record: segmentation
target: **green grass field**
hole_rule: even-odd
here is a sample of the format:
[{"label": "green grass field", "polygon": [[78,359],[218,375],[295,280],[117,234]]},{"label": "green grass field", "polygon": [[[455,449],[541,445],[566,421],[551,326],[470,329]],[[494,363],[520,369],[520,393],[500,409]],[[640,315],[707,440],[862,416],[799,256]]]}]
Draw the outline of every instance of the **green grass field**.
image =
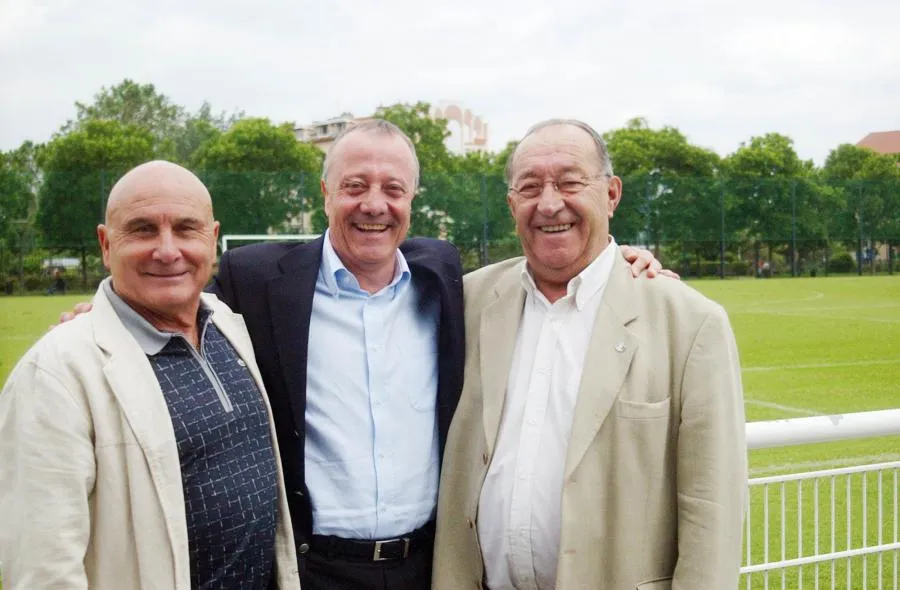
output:
[{"label": "green grass field", "polygon": [[[728,309],[740,348],[747,418],[754,421],[900,407],[900,276],[801,279],[695,281],[690,284]],[[894,437],[758,451],[750,454],[751,477],[824,469],[857,464],[900,460],[900,437]],[[66,310],[85,295],[58,297],[0,298],[0,379],[4,380],[18,358]],[[866,522],[866,542],[873,545],[880,529],[885,539],[893,539],[893,507],[897,492],[893,479],[883,479],[882,522],[877,519],[877,479],[866,477],[867,515],[854,503],[850,535],[856,546],[862,541],[862,522]],[[784,546],[787,558],[798,556],[798,541],[802,541],[804,556],[813,553],[813,484],[803,484],[802,534],[797,534],[796,484],[786,487],[786,526],[791,533]],[[861,558],[853,558],[849,585],[846,578],[846,564],[838,561],[836,588],[877,588],[877,557],[869,557],[866,585],[861,579]],[[762,489],[755,489],[751,497],[752,563],[760,562],[763,554]],[[770,488],[770,559],[781,557],[781,487]],[[840,477],[836,484],[841,493],[836,508],[835,530],[838,550],[844,549],[848,533],[845,525],[847,508],[843,501],[847,478]],[[820,551],[830,550],[830,504],[826,503],[828,488],[823,485],[820,497]],[[796,569],[787,572],[784,588],[801,588]],[[894,555],[883,556],[885,578],[893,581]],[[822,587],[830,587],[830,565],[820,567]],[[805,567],[802,587],[813,587],[813,568]],[[861,493],[864,478],[855,475],[849,484],[854,493]],[[782,587],[781,573],[769,575],[770,587]],[[751,579],[751,588],[763,588],[763,575],[757,574]]]}]

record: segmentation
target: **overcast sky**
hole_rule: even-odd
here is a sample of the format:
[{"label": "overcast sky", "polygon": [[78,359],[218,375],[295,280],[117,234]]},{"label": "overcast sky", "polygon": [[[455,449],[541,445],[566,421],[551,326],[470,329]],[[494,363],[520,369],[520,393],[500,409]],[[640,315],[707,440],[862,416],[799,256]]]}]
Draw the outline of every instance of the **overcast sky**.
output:
[{"label": "overcast sky", "polygon": [[726,155],[752,136],[776,130],[793,138],[800,156],[822,164],[828,152],[841,143],[855,143],[870,131],[900,129],[900,0],[618,0],[553,0],[464,0],[441,3],[424,0],[222,0],[208,1],[0,0],[0,150],[13,149],[26,139],[43,143],[74,113],[74,101],[89,101],[102,86],[113,86],[125,78],[154,85],[175,102],[195,111],[207,99],[215,110],[243,110],[249,115],[302,124],[346,112],[368,115],[378,106],[399,102],[459,100],[489,123],[491,149],[498,149],[541,119],[557,116],[582,118],[601,131],[622,126],[631,117],[644,116],[652,126],[675,125],[693,142]]}]

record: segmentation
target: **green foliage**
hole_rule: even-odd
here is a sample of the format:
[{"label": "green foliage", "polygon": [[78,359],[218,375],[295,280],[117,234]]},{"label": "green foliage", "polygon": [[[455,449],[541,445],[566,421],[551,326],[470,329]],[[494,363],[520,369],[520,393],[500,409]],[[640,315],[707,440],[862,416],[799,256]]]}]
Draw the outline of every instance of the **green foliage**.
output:
[{"label": "green foliage", "polygon": [[46,245],[76,246],[95,243],[97,224],[102,222],[109,190],[122,174],[136,165],[153,158],[153,137],[146,129],[112,120],[93,120],[85,122],[77,131],[57,137],[48,144],[42,154],[40,162],[44,177],[40,188],[37,221]]},{"label": "green foliage", "polygon": [[0,153],[0,241],[6,244],[16,243],[24,225],[27,221],[29,206],[33,199],[26,171],[14,161],[13,154]]},{"label": "green foliage", "polygon": [[271,228],[286,229],[291,220],[301,212],[313,210],[320,202],[318,184],[323,155],[316,147],[296,141],[290,125],[277,126],[263,118],[247,118],[237,122],[227,131],[205,142],[194,156],[193,161],[213,196],[215,213],[222,226],[222,233],[265,233]]},{"label": "green foliage", "polygon": [[681,132],[674,128],[651,129],[645,119],[630,120],[625,127],[604,134],[616,174],[624,179],[623,199],[612,222],[612,230],[621,238],[636,242],[659,244],[671,236],[680,241],[685,250],[697,252],[704,249],[703,242],[714,240],[720,235],[720,190],[715,180],[720,160],[714,152],[691,144]]},{"label": "green foliage", "polygon": [[847,252],[842,252],[835,255],[828,260],[828,271],[834,273],[846,273],[854,271],[857,265],[856,262],[851,254]]},{"label": "green foliage", "polygon": [[103,86],[90,104],[75,102],[76,116],[75,121],[70,121],[63,127],[62,132],[67,133],[82,129],[90,121],[117,121],[124,124],[142,128],[150,132],[154,140],[154,152],[157,157],[170,159],[175,155],[174,139],[184,117],[184,108],[172,103],[167,96],[157,91],[153,84],[139,84],[129,79],[125,79],[117,85],[108,88]]}]

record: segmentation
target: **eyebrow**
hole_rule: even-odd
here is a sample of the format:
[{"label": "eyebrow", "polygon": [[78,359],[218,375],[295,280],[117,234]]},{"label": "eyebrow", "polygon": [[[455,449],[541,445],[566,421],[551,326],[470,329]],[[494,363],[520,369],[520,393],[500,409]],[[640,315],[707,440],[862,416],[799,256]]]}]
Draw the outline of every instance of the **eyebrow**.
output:
[{"label": "eyebrow", "polygon": [[[149,225],[155,227],[159,225],[156,219],[140,217],[129,220],[129,221],[122,225],[122,230],[126,231],[134,229],[145,225]],[[184,217],[182,218],[177,218],[172,221],[172,226],[185,225],[204,225],[204,221],[199,218],[191,217]]]}]

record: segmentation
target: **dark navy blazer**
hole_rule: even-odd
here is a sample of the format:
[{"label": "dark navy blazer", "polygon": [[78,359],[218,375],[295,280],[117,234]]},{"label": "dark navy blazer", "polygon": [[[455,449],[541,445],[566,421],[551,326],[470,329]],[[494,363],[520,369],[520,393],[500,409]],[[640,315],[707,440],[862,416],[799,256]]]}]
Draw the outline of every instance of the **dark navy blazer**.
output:
[{"label": "dark navy blazer", "polygon": [[[227,251],[221,258],[218,273],[209,290],[244,317],[273,412],[296,541],[298,545],[307,541],[312,531],[312,511],[306,486],[304,458],[308,336],[313,297],[320,265],[324,236],[310,243],[266,243],[245,246]],[[413,237],[399,247],[409,265],[413,286],[423,291],[423,299],[440,299],[437,412],[440,452],[442,457],[451,420],[461,393],[465,352],[463,312],[462,271],[458,251],[446,241]]]}]

